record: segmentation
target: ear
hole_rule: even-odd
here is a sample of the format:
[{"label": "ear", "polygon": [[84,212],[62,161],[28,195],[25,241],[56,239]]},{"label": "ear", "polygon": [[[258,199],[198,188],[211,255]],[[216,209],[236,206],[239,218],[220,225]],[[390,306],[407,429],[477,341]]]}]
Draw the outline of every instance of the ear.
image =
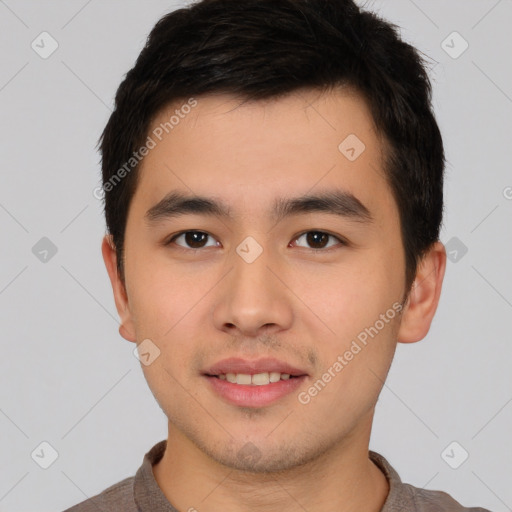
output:
[{"label": "ear", "polygon": [[128,299],[125,286],[120,277],[117,267],[117,256],[114,244],[111,235],[105,235],[102,242],[102,253],[104,261],[112,286],[116,306],[120,319],[119,332],[122,337],[131,342],[136,342],[135,330],[131,312],[130,311]]},{"label": "ear", "polygon": [[418,267],[415,279],[412,285],[408,299],[404,307],[401,324],[398,333],[398,343],[410,343],[419,341],[425,337],[429,330],[438,305],[446,266],[446,251],[444,245],[440,242],[435,242],[423,258]]}]

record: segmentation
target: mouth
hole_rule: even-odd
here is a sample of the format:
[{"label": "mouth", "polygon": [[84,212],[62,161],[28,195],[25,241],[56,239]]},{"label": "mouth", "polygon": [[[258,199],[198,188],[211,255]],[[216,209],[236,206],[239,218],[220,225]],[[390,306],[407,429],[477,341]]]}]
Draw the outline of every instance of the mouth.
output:
[{"label": "mouth", "polygon": [[282,380],[284,381],[301,377],[286,373],[274,372],[263,372],[255,374],[241,373],[230,373],[215,375],[208,375],[206,376],[217,378],[233,384],[257,386],[262,386],[278,382]]},{"label": "mouth", "polygon": [[279,400],[288,395],[301,386],[308,376],[308,373],[285,362],[269,358],[253,361],[236,358],[230,358],[217,363],[204,372],[203,376],[207,378],[212,390],[221,398],[232,405],[247,407],[263,407]]}]

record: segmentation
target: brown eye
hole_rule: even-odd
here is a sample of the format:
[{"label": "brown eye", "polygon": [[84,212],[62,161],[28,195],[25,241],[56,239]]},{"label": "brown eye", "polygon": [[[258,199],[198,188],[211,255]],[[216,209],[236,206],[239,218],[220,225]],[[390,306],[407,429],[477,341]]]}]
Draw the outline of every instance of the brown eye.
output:
[{"label": "brown eye", "polygon": [[[186,231],[175,236],[168,242],[170,243],[174,242],[179,246],[191,249],[199,249],[210,246],[216,246],[216,241],[212,239],[213,244],[207,245],[208,239],[211,238],[209,234],[204,232],[196,231]],[[180,239],[181,243],[177,241]]]},{"label": "brown eye", "polygon": [[[309,231],[304,233],[295,240],[295,243],[301,246],[301,245],[297,243],[301,240],[305,241],[307,245],[307,248],[314,249],[322,249],[329,248],[336,245],[338,243],[344,245],[344,242],[339,238],[335,236],[325,232],[319,231]],[[335,243],[330,243],[332,241]]]}]

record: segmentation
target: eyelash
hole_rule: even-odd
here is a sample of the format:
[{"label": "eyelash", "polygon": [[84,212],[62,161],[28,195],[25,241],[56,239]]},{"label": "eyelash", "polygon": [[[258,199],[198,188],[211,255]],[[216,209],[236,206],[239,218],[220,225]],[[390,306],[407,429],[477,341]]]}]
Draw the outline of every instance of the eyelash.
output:
[{"label": "eyelash", "polygon": [[[295,242],[303,236],[309,233],[314,233],[323,234],[337,240],[340,244],[325,248],[304,248],[316,253],[322,252],[324,253],[332,251],[348,245],[348,242],[342,238],[338,236],[325,231],[317,230],[308,230],[294,236],[292,240]],[[165,246],[169,246],[179,237],[188,233],[199,233],[204,234],[212,238],[215,238],[205,231],[193,230],[185,230],[174,235],[162,244]],[[176,245],[177,249],[193,253],[201,251],[206,248],[189,248],[178,245]]]}]

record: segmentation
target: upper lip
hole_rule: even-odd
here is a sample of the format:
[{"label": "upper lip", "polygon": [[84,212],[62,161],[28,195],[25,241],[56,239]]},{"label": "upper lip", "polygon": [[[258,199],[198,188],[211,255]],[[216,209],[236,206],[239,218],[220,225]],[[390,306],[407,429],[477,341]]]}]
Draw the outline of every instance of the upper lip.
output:
[{"label": "upper lip", "polygon": [[211,375],[218,375],[230,373],[239,374],[249,374],[251,375],[268,372],[276,372],[288,374],[295,376],[307,375],[307,372],[297,368],[283,361],[273,358],[263,358],[256,360],[250,360],[232,357],[219,361],[206,370],[204,374]]}]

